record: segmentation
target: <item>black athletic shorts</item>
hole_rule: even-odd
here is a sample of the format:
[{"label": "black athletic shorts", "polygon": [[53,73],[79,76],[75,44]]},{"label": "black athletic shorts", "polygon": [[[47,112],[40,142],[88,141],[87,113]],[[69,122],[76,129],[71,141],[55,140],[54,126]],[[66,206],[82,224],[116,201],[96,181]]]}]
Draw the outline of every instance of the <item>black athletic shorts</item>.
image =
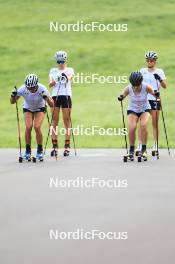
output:
[{"label": "black athletic shorts", "polygon": [[23,108],[23,113],[30,112],[31,113],[44,112],[45,113],[46,112],[46,108],[44,107],[39,108],[37,111],[30,111],[29,109]]},{"label": "black athletic shorts", "polygon": [[160,101],[153,100],[149,100],[149,103],[151,107],[151,110],[161,110],[161,105]]},{"label": "black athletic shorts", "polygon": [[61,95],[57,97],[55,96],[52,97],[52,98],[54,101],[55,107],[62,108],[72,108],[72,101],[70,96]]},{"label": "black athletic shorts", "polygon": [[127,115],[131,114],[135,114],[139,119],[141,115],[146,112],[150,112],[151,109],[147,109],[143,112],[137,113],[131,110],[127,110]]}]

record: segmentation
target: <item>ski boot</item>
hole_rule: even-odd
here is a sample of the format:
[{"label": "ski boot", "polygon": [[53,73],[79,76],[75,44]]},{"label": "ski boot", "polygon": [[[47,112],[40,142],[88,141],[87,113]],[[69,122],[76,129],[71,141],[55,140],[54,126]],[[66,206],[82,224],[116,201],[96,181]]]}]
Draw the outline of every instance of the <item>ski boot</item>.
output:
[{"label": "ski boot", "polygon": [[51,157],[57,157],[58,155],[58,148],[53,148],[51,152]]},{"label": "ski boot", "polygon": [[41,152],[42,153],[37,153],[35,158],[34,156],[32,159],[32,160],[35,164],[37,160],[41,162],[45,161],[44,160],[43,157],[43,153]]},{"label": "ski boot", "polygon": [[134,161],[134,152],[131,152],[131,150],[128,154],[123,157],[123,161],[125,162],[130,161]]},{"label": "ski boot", "polygon": [[64,147],[65,147],[65,151],[64,149],[63,156],[65,157],[69,156],[70,152],[70,143],[66,143]]},{"label": "ski boot", "polygon": [[138,157],[140,153],[142,146],[141,142],[140,144],[139,142],[137,149],[135,151],[135,156]]},{"label": "ski boot", "polygon": [[152,155],[153,157],[157,157],[158,160],[159,158],[159,151],[157,150],[152,150]]},{"label": "ski boot", "polygon": [[138,162],[147,161],[148,160],[147,153],[145,150],[144,152],[140,152],[138,158]]},{"label": "ski boot", "polygon": [[58,144],[57,140],[52,140],[53,148],[51,152],[51,157],[56,157],[57,159],[58,153]]},{"label": "ski boot", "polygon": [[19,162],[23,162],[20,160],[25,160],[29,162],[31,161],[31,152],[26,151],[22,159],[22,157],[19,158]]},{"label": "ski boot", "polygon": [[37,160],[41,162],[43,162],[43,150],[42,145],[38,145],[36,157],[33,157],[32,159],[35,164]]}]

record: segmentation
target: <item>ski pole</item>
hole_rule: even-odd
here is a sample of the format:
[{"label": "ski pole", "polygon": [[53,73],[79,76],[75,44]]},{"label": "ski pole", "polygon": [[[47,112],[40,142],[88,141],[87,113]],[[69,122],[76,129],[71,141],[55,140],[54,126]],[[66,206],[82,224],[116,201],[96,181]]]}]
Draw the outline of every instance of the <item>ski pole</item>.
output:
[{"label": "ski pole", "polygon": [[[123,102],[122,100],[120,101],[121,103],[122,116],[123,124],[123,128],[126,129],[125,119],[124,115]],[[127,155],[128,153],[128,146],[126,134],[124,136],[125,140],[125,144]]]},{"label": "ski pole", "polygon": [[[19,147],[20,157],[22,157],[22,153],[21,140],[21,131],[20,127],[19,114],[18,104],[17,99],[15,104],[16,106],[16,112],[17,122],[18,136]],[[15,87],[15,89],[17,93],[17,88],[15,85],[14,89]]]},{"label": "ski pole", "polygon": [[[54,104],[53,110],[51,118],[51,120],[47,136],[45,145],[44,150],[44,156],[45,154],[48,142],[50,131],[51,126],[53,122],[55,110],[56,108],[56,103],[58,99],[60,87],[60,80],[59,82],[59,86],[56,97]],[[57,155],[55,156],[56,158],[57,161]]]},{"label": "ski pole", "polygon": [[170,151],[168,138],[167,131],[166,127],[164,114],[162,104],[162,103],[160,100],[161,106],[162,119],[163,121],[164,129],[166,140],[168,152],[168,153],[170,157]]},{"label": "ski pole", "polygon": [[49,128],[50,126],[50,120],[49,115],[47,109],[47,97],[43,96],[43,98],[45,101],[45,109],[48,122]]},{"label": "ski pole", "polygon": [[159,159],[159,138],[158,140],[159,135],[158,130],[159,132],[158,127],[158,99],[156,95],[156,145],[157,155],[157,159]]},{"label": "ski pole", "polygon": [[72,122],[71,113],[69,102],[69,98],[67,95],[67,101],[69,114],[69,118],[71,126],[71,133],[74,147],[74,152],[76,157],[77,156],[76,145],[75,144],[75,140],[73,130],[73,126]]},{"label": "ski pole", "polygon": [[[162,104],[162,100],[160,98],[160,105],[162,117],[164,129],[165,135],[167,146],[167,148],[169,156],[170,156],[170,152],[169,143],[167,132],[165,120],[163,108]],[[157,86],[158,88],[158,83],[156,79]]]}]

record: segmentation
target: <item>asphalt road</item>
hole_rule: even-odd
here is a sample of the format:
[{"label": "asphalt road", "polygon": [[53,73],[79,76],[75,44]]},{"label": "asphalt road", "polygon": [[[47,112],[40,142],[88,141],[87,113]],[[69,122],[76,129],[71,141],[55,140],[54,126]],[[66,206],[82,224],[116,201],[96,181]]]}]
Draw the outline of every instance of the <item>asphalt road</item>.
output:
[{"label": "asphalt road", "polygon": [[[121,161],[125,150],[87,150],[78,150],[78,156],[65,158],[61,156],[56,161],[47,154],[44,162],[35,164],[26,162],[22,164],[18,163],[18,150],[6,150],[0,149],[0,156],[0,264],[58,264],[98,264],[117,264],[156,264],[175,263],[175,162],[174,149],[172,153],[172,157],[168,157],[166,150],[162,150],[160,160],[150,157],[148,162],[139,163],[135,161],[126,164]],[[99,230],[105,233],[110,232],[127,232],[127,239],[110,240],[106,239],[100,240],[97,236],[94,240],[78,239],[50,239],[50,231],[67,232],[73,232],[79,229],[85,231]],[[66,183],[70,180],[80,179],[84,182],[95,178],[106,182],[110,180],[129,184],[123,188],[101,188],[97,185],[93,188],[72,188],[50,186],[51,179]]]}]

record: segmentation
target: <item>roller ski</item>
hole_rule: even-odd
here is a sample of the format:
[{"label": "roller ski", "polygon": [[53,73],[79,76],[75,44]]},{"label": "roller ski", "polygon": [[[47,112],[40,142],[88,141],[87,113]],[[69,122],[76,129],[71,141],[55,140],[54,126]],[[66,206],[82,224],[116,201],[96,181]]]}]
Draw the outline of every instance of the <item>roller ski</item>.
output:
[{"label": "roller ski", "polygon": [[29,153],[25,153],[25,155],[24,156],[20,156],[19,159],[19,163],[23,163],[21,162],[25,161],[31,162],[31,154]]},{"label": "roller ski", "polygon": [[24,157],[23,155],[23,160],[30,162],[31,160],[31,153],[25,153]]},{"label": "roller ski", "polygon": [[129,153],[123,157],[123,161],[126,162],[130,161],[134,161],[134,153]]},{"label": "roller ski", "polygon": [[22,163],[23,161],[23,157],[21,155],[19,158],[19,163]]},{"label": "roller ski", "polygon": [[[71,141],[67,140],[64,147],[65,147],[63,154],[64,157],[68,157],[70,154],[70,142]],[[67,144],[67,142],[68,142],[68,143]]]},{"label": "roller ski", "polygon": [[123,159],[124,162],[133,161],[134,161],[134,146],[130,146],[129,154],[128,152],[127,155],[124,156]]},{"label": "roller ski", "polygon": [[159,158],[159,151],[157,150],[152,150],[152,155],[153,157],[157,157],[158,160]]},{"label": "roller ski", "polygon": [[58,145],[57,140],[52,140],[53,146],[53,147],[50,154],[52,158],[53,157],[56,157],[57,159],[58,153]]},{"label": "roller ski", "polygon": [[31,149],[30,145],[26,145],[26,150],[24,155],[23,158],[21,154],[19,158],[19,163],[23,163],[21,162],[26,161],[30,162],[31,160]]},{"label": "roller ski", "polygon": [[39,146],[37,150],[37,153],[35,157],[32,157],[32,161],[35,163],[38,161],[43,162],[44,160],[43,150],[41,146]]},{"label": "roller ski", "polygon": [[147,161],[148,159],[147,153],[145,150],[144,152],[140,152],[138,158],[138,162]]},{"label": "roller ski", "polygon": [[139,152],[141,151],[137,150],[135,152],[135,156],[138,157],[139,156]]},{"label": "roller ski", "polygon": [[57,157],[58,155],[58,148],[53,148],[50,155],[52,156],[50,157]]},{"label": "roller ski", "polygon": [[67,148],[66,148],[63,153],[64,158],[65,157],[68,157],[70,154],[70,150]]},{"label": "roller ski", "polygon": [[135,156],[138,157],[140,153],[141,149],[142,144],[141,146],[140,142],[136,150],[135,151]]},{"label": "roller ski", "polygon": [[153,147],[152,154],[153,157],[157,157],[158,160],[159,158],[159,153],[158,144],[155,142]]},{"label": "roller ski", "polygon": [[43,153],[37,153],[35,157],[32,157],[32,161],[35,163],[38,161],[43,162],[44,160]]}]

